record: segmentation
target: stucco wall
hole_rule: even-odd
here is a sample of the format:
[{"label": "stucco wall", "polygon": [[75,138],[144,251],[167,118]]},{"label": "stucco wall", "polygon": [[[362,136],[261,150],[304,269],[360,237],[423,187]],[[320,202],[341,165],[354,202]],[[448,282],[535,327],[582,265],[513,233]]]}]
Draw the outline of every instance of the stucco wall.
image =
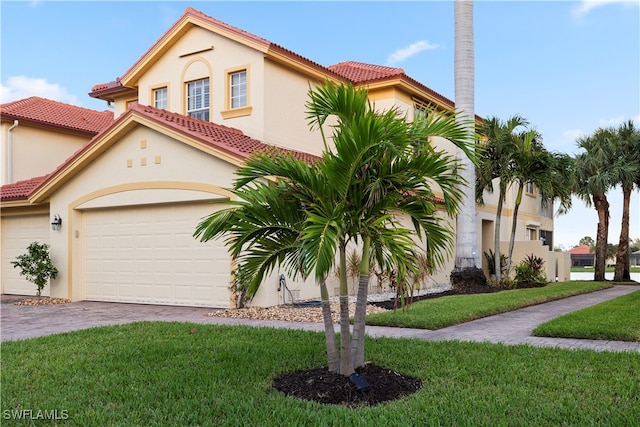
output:
[{"label": "stucco wall", "polygon": [[[88,142],[90,138],[61,133],[38,128],[19,123],[11,132],[13,178],[11,182],[26,180],[52,172],[55,168]],[[9,137],[8,129],[12,124],[2,123],[2,153],[3,157],[2,166],[2,185],[9,183],[8,151]]]},{"label": "stucco wall", "polygon": [[[60,261],[60,275],[51,285],[52,296],[67,296],[75,300],[82,299],[81,288],[82,267],[81,254],[82,208],[91,207],[119,206],[124,203],[141,204],[148,202],[158,203],[179,200],[183,201],[191,197],[200,199],[196,194],[209,193],[212,199],[229,196],[223,188],[231,187],[235,166],[206,154],[194,148],[178,142],[151,129],[138,127],[113,145],[88,167],[78,173],[51,197],[50,212],[60,214],[63,218],[62,230],[51,234],[52,256]],[[176,190],[184,190],[181,197],[176,195]]]}]

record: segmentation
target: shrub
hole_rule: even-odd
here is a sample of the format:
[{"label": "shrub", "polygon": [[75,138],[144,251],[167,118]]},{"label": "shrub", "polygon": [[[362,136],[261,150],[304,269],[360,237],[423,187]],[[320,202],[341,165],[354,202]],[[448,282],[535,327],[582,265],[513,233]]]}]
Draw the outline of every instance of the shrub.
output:
[{"label": "shrub", "polygon": [[[489,251],[483,253],[488,263],[489,274],[494,275],[496,274],[495,265],[495,254],[490,248]],[[506,270],[507,258],[505,254],[501,254],[500,258],[501,258],[500,262],[501,268],[501,275],[506,277]]]},{"label": "shrub", "polygon": [[49,255],[49,245],[44,243],[32,242],[27,248],[27,253],[17,256],[15,261],[10,261],[14,268],[20,268],[20,275],[25,277],[28,281],[34,283],[37,288],[37,297],[41,296],[41,292],[50,279],[55,279],[58,273],[57,268],[53,265]]},{"label": "shrub", "polygon": [[544,260],[543,259],[532,254],[530,254],[521,262],[515,267],[516,275],[516,282],[520,283],[523,282],[530,282],[543,284],[547,283],[546,274],[543,268],[544,264]]}]

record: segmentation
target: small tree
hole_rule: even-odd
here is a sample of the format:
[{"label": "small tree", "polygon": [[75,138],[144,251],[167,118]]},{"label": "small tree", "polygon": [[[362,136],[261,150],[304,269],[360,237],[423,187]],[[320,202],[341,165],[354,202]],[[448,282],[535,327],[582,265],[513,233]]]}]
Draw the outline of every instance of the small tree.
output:
[{"label": "small tree", "polygon": [[15,261],[10,261],[14,268],[20,268],[20,275],[25,277],[28,281],[34,283],[37,287],[37,297],[41,296],[41,292],[50,279],[55,279],[58,273],[57,268],[53,265],[49,255],[49,245],[45,243],[33,242],[27,248],[27,253],[17,256]]}]

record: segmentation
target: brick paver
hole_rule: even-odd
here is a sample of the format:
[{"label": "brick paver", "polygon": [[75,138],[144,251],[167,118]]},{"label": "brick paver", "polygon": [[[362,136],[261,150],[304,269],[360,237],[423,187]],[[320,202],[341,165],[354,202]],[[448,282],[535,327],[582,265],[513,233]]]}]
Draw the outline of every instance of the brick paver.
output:
[{"label": "brick paver", "polygon": [[[24,339],[99,326],[121,324],[137,321],[180,321],[207,324],[223,324],[263,326],[318,331],[323,331],[323,324],[222,318],[205,316],[212,308],[203,308],[96,302],[85,301],[47,306],[18,306],[13,303],[26,297],[2,295],[0,309],[0,337],[1,341]],[[531,336],[531,332],[537,325],[567,313],[633,292],[639,288],[632,286],[616,286],[604,290],[529,307],[434,331],[399,328],[367,326],[367,335],[400,338],[414,338],[428,340],[451,340],[502,343],[511,345],[520,344],[577,349],[591,349],[605,351],[629,351],[640,352],[640,342],[627,342],[537,337]]]}]

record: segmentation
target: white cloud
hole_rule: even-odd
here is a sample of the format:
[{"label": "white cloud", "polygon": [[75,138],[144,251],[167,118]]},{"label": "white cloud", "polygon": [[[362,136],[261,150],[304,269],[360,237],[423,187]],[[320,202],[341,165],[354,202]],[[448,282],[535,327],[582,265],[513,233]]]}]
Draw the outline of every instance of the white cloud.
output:
[{"label": "white cloud", "polygon": [[600,127],[608,127],[612,126],[614,127],[619,125],[625,121],[624,116],[620,116],[618,117],[606,119],[599,119],[598,123]]},{"label": "white cloud", "polygon": [[76,96],[68,92],[66,88],[62,87],[58,84],[49,82],[45,79],[41,78],[35,78],[24,76],[12,76],[7,79],[6,84],[0,83],[0,103],[4,103],[33,96],[37,96],[66,103],[77,105],[78,101]]},{"label": "white cloud", "polygon": [[424,50],[433,50],[439,48],[440,46],[436,44],[433,44],[426,40],[422,40],[400,49],[391,54],[387,59],[387,65],[394,65],[404,61],[410,57]]},{"label": "white cloud", "polygon": [[585,16],[595,9],[607,5],[614,4],[637,5],[639,1],[635,0],[582,0],[573,10],[574,16],[579,17]]},{"label": "white cloud", "polygon": [[584,132],[580,129],[570,129],[562,132],[562,138],[566,140],[571,142],[575,142],[577,138],[584,134]]}]

